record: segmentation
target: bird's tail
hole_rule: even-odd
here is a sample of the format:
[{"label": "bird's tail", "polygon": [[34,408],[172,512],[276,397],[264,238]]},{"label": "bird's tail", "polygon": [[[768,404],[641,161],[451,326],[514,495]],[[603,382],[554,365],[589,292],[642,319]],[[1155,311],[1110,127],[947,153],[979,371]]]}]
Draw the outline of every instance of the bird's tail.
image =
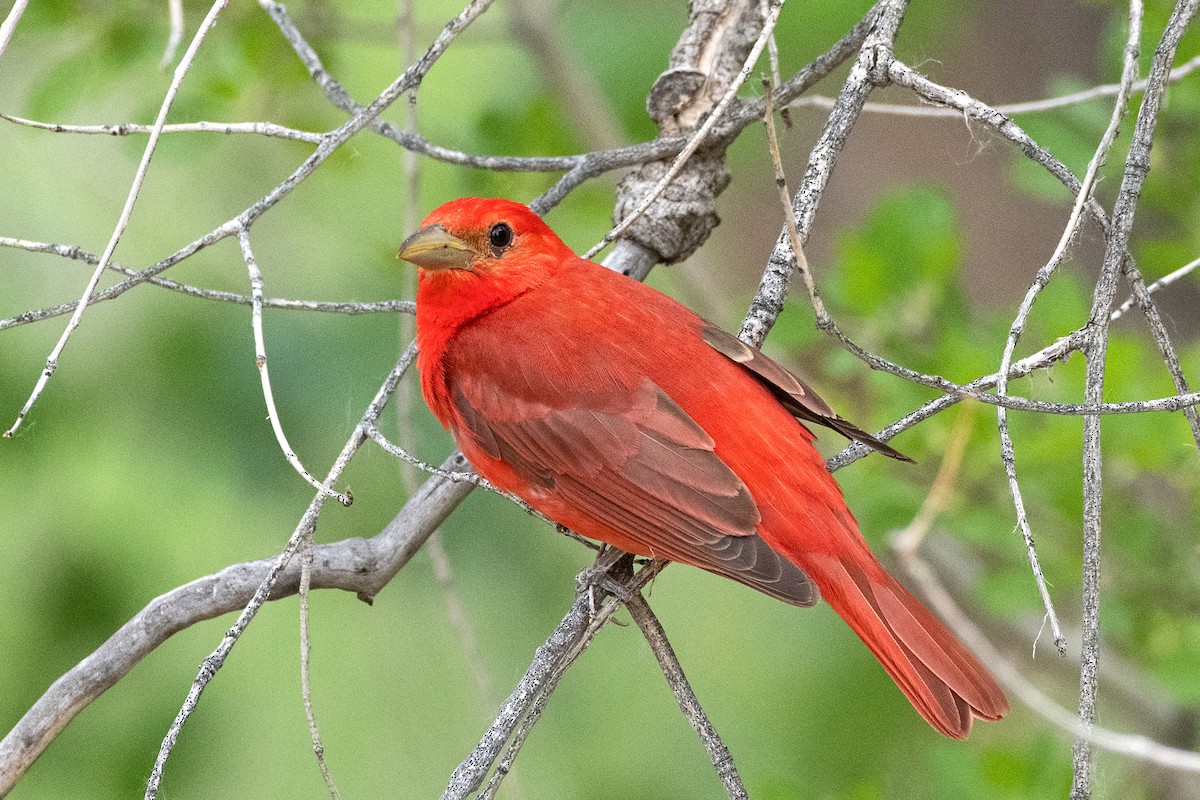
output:
[{"label": "bird's tail", "polygon": [[964,739],[970,731],[973,717],[996,721],[1008,712],[1008,702],[1001,688],[964,646],[917,600],[864,550],[857,552],[872,560],[867,564],[858,564],[852,556],[824,555],[806,559],[805,568],[817,584],[823,597],[863,640],[917,711],[937,730],[956,739]]}]

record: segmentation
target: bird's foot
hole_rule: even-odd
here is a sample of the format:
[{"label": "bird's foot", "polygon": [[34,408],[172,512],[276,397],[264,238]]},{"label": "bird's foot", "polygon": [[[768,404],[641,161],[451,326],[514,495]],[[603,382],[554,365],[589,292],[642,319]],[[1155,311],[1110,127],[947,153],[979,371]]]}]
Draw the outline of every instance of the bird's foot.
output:
[{"label": "bird's foot", "polygon": [[597,560],[579,573],[576,579],[579,594],[587,592],[590,616],[594,618],[597,612],[597,608],[606,595],[610,595],[625,603],[633,596],[618,575],[629,576],[632,571],[632,556],[605,546]]}]

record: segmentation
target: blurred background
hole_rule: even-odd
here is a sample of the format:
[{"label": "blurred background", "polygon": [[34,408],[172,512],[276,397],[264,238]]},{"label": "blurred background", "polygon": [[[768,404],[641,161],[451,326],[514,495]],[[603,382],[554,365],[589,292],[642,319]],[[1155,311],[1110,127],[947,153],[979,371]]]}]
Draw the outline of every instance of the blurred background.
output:
[{"label": "blurred background", "polygon": [[[20,435],[0,445],[0,722],[6,732],[50,685],[157,595],[230,564],[277,554],[312,495],[283,459],[265,418],[247,309],[144,286],[90,309]],[[697,570],[671,567],[653,584],[651,601],[754,798],[1063,797],[1070,784],[1070,738],[1018,703],[1005,723],[978,726],[967,743],[948,742],[925,726],[855,636],[825,607],[803,612]],[[368,606],[343,592],[312,596],[314,698],[330,766],[344,797],[436,797],[573,599],[575,575],[593,555],[498,497],[476,491],[442,528],[453,576],[448,588],[422,553]],[[863,114],[821,204],[808,253],[826,300],[843,330],[867,348],[913,368],[964,382],[996,370],[1016,305],[1058,241],[1070,197],[1002,140],[962,119]],[[417,94],[421,133],[436,143],[476,154],[562,155],[654,138],[644,101],[688,17],[685,3],[513,0],[497,3],[435,66]],[[1197,453],[1180,414],[1107,418],[1101,723],[1195,749],[1200,661]],[[909,524],[927,494],[958,416],[972,413],[966,462],[926,547],[947,584],[1015,666],[1066,708],[1075,707],[1077,665],[1054,657],[1003,477],[993,410],[959,406],[896,439],[917,467],[871,457],[837,474],[867,537],[887,563],[889,534]],[[420,160],[419,208],[406,209],[404,152],[367,132],[352,139],[251,231],[269,297],[361,301],[411,296],[411,276],[393,255],[415,219],[447,199],[470,194],[532,200],[558,176],[491,173]],[[564,679],[500,795],[515,798],[720,798],[724,793],[636,627],[608,627]],[[205,695],[167,766],[164,797],[326,797],[312,753],[299,692],[297,600],[268,604]],[[1127,9],[1118,2],[913,3],[898,40],[899,59],[992,105],[1048,97],[1118,80]],[[159,67],[169,30],[166,2],[60,0],[31,4],[0,62],[0,112],[62,124],[152,123],[171,76]],[[197,670],[232,620],[228,616],[179,633],[76,719],[30,770],[11,798],[140,797],[160,742]],[[406,342],[399,316],[266,311],[266,339],[281,420],[304,463],[323,475]],[[146,138],[57,134],[0,120],[0,235],[102,251],[119,215]],[[182,133],[163,136],[115,261],[132,269],[148,266],[231,218],[287,177],[313,146],[267,137]],[[342,123],[266,13],[255,4],[231,4],[201,48],[169,120],[268,121],[314,132]],[[733,182],[717,204],[724,223],[688,263],[654,271],[651,283],[735,330],[782,224],[762,126],[752,125],[729,152]],[[1081,420],[1013,413],[1018,465],[1044,568],[1072,645],[1079,641]],[[1132,246],[1148,281],[1195,259],[1200,246],[1200,77],[1185,78],[1169,90]],[[869,369],[815,330],[806,301],[796,298],[767,342],[769,351],[813,381],[843,414],[874,431],[936,395]],[[294,19],[333,76],[365,104],[404,68],[396,2],[293,2]],[[342,480],[357,500],[349,510],[328,504],[316,533],[321,542],[376,534],[406,500],[397,461],[368,444]],[[1085,322],[1103,241],[1092,223],[1035,308],[1018,353],[1033,352]],[[0,320],[78,298],[92,269],[81,262],[0,247]],[[1174,394],[1143,321],[1131,312],[1116,325],[1109,350],[1108,399],[1137,400]],[[844,34],[870,5],[855,2],[788,4],[776,31],[786,78]],[[67,320],[0,327],[0,420],[10,425]],[[1111,112],[1109,98],[1016,118],[1041,143],[1081,174]],[[1097,795],[1116,798],[1197,797],[1196,780],[1100,751]],[[582,253],[609,228],[616,174],[583,185],[547,216],[565,241]],[[1200,282],[1192,275],[1159,295],[1186,372],[1200,375]],[[171,279],[247,294],[245,264],[229,239],[171,269]],[[438,464],[452,444],[419,403],[407,418],[388,413],[386,429]],[[827,112],[803,106],[781,132],[785,166],[795,187]],[[1080,402],[1083,359],[1013,383],[1011,392],[1044,400]],[[414,11],[418,53],[460,8],[454,2],[421,0]],[[1146,4],[1143,74],[1171,5],[1153,0]],[[449,613],[454,593],[477,637],[480,666],[473,668]],[[1115,199],[1126,140],[1119,142],[1097,191],[1106,207]],[[208,7],[185,1],[188,38]],[[1200,34],[1190,32],[1176,62],[1200,54]],[[871,99],[912,104],[904,90],[888,89]],[[813,92],[836,95],[844,67]],[[383,115],[403,126],[403,102]],[[587,103],[563,101],[566,83]],[[829,454],[844,443],[823,435]]]}]

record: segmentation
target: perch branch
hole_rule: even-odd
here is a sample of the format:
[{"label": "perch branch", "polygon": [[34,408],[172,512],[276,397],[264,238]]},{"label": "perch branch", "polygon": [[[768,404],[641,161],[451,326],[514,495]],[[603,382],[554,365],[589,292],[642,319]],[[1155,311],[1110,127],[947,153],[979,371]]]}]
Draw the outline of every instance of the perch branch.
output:
[{"label": "perch branch", "polygon": [[670,687],[675,695],[681,711],[691,724],[705,748],[730,800],[745,800],[748,796],[730,753],[698,701],[668,640],[664,629],[643,596],[639,592],[624,603],[648,642]]},{"label": "perch branch", "polygon": [[[608,593],[602,581],[589,581],[592,576],[603,575],[626,554],[611,548],[599,553],[595,563],[579,576],[582,587],[570,609],[553,633],[536,651],[530,666],[477,746],[453,773],[441,800],[461,800],[479,788],[523,720],[530,714],[539,714],[544,702],[570,664],[584,651],[598,632],[622,604]],[[659,562],[652,562],[633,575],[618,582],[628,597],[638,592],[661,568]],[[596,602],[594,593],[602,594],[602,604],[591,613]]]}]

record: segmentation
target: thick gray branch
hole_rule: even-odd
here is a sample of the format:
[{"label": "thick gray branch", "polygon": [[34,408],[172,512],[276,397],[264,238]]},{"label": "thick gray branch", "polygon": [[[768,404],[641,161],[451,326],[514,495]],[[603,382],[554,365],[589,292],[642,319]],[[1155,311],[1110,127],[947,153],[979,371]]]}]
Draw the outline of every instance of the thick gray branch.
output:
[{"label": "thick gray branch", "polygon": [[[44,749],[79,712],[125,676],[146,656],[173,635],[205,620],[241,610],[249,602],[278,559],[273,557],[234,565],[170,591],[152,601],[78,665],[56,680],[0,743],[0,796],[5,795]],[[434,477],[426,481],[382,532],[369,539],[348,539],[315,547],[311,586],[352,591],[368,603],[412,557],[429,536],[473,488],[473,484]],[[281,572],[269,597],[273,600],[293,595],[298,591],[301,564],[294,560]],[[466,461],[457,452],[441,466],[448,471],[463,470]]]}]

